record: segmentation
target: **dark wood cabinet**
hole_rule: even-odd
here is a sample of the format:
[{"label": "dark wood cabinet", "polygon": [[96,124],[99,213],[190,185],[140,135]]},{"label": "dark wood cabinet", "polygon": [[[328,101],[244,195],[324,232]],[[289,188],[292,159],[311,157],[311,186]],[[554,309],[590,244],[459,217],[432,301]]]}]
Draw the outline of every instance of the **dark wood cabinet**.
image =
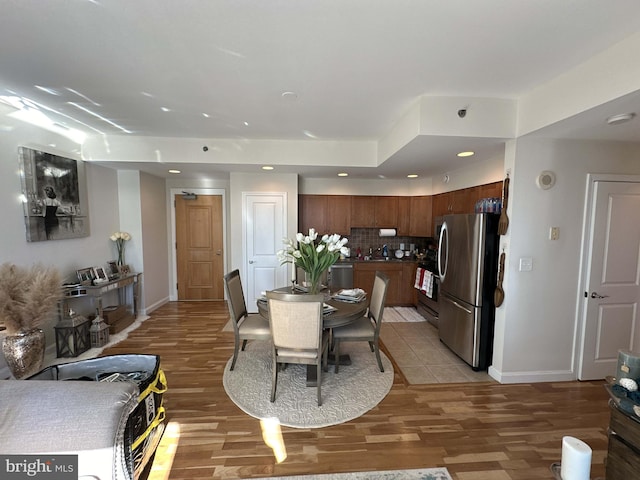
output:
[{"label": "dark wood cabinet", "polygon": [[327,195],[300,195],[299,200],[298,231],[307,235],[309,229],[313,228],[320,233],[326,233],[328,227],[327,218]]},{"label": "dark wood cabinet", "polygon": [[376,205],[375,196],[351,196],[351,227],[366,228],[375,228],[375,211]]},{"label": "dark wood cabinet", "polygon": [[415,305],[416,299],[416,291],[413,287],[413,283],[415,279],[416,262],[408,261],[388,261],[386,262],[356,262],[354,265],[354,286],[361,288],[370,294],[372,290],[376,272],[380,271],[386,274],[389,278],[385,306],[402,306]]},{"label": "dark wood cabinet", "polygon": [[415,197],[410,197],[411,204],[409,222],[410,222],[410,226],[408,235],[418,237],[433,237],[433,221],[432,214],[433,196],[417,196]]},{"label": "dark wood cabinet", "polygon": [[606,461],[606,480],[617,480],[637,478],[640,467],[640,422],[638,418],[623,412],[610,401],[611,415],[609,429],[609,438],[608,453]]},{"label": "dark wood cabinet", "polygon": [[325,232],[330,234],[337,233],[343,236],[349,235],[351,226],[351,196],[337,195],[329,195],[327,198],[327,214],[326,219],[327,231]]},{"label": "dark wood cabinet", "polygon": [[475,213],[475,205],[478,200],[484,198],[501,197],[502,193],[502,181],[464,189],[457,190],[432,196],[433,202],[432,213],[433,219],[449,214]]},{"label": "dark wood cabinet", "polygon": [[[412,197],[398,197],[398,208],[397,231],[398,236],[415,236],[411,234],[412,203]],[[431,216],[431,208],[429,208],[429,216]]]},{"label": "dark wood cabinet", "polygon": [[397,228],[398,224],[398,197],[394,196],[377,196],[375,199],[375,228]]}]

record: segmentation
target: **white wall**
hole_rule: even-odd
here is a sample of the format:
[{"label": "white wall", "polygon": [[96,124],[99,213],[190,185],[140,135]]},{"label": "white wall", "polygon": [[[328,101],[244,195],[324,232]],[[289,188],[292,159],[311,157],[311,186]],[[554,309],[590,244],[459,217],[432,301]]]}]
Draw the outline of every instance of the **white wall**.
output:
[{"label": "white wall", "polygon": [[[562,380],[573,380],[577,378],[574,356],[577,311],[581,240],[586,187],[586,174],[591,173],[640,173],[640,145],[619,143],[560,141],[530,138],[523,138],[508,144],[505,169],[511,169],[511,198],[509,206],[510,225],[507,233],[500,242],[506,253],[505,284],[505,302],[496,312],[496,330],[493,363],[489,373],[503,383]],[[557,176],[556,186],[547,191],[536,188],[535,179],[541,170],[553,170]],[[520,273],[518,265],[521,257],[532,257],[534,270]],[[552,225],[560,228],[560,238],[556,241],[549,240],[549,229]],[[640,216],[632,221],[640,221]]]}]

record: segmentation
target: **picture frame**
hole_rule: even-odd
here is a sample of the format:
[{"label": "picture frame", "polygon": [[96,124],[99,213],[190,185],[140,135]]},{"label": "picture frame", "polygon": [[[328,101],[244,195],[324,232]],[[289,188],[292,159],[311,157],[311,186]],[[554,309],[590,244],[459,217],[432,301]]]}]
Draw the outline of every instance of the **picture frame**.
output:
[{"label": "picture frame", "polygon": [[84,286],[91,285],[94,279],[94,273],[92,267],[87,267],[89,268],[77,269],[76,273],[79,283]]},{"label": "picture frame", "polygon": [[20,146],[18,150],[24,214],[27,242],[70,239],[89,236],[88,195],[84,162],[36,149]]},{"label": "picture frame", "polygon": [[119,270],[118,266],[116,261],[108,261],[105,270],[110,281],[118,278],[120,273]]},{"label": "picture frame", "polygon": [[97,267],[93,267],[94,279],[94,283],[97,284],[106,282],[109,280],[106,272],[104,268],[105,267],[95,266]]}]

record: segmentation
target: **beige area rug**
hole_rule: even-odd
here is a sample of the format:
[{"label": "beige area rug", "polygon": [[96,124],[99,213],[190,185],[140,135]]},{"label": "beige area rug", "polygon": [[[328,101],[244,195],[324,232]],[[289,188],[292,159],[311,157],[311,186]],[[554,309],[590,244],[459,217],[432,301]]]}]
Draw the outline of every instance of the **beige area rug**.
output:
[{"label": "beige area rug", "polygon": [[394,370],[390,360],[381,352],[384,372],[380,372],[374,354],[369,350],[368,342],[347,342],[341,350],[350,355],[352,364],[341,366],[338,374],[334,374],[334,367],[330,365],[328,372],[323,372],[322,383],[322,407],[317,406],[316,387],[306,387],[306,365],[289,365],[278,374],[278,379],[275,402],[270,402],[272,371],[272,345],[266,341],[253,341],[248,343],[245,351],[240,352],[234,371],[229,371],[231,358],[224,369],[223,382],[226,393],[239,408],[252,417],[259,419],[276,419],[280,425],[296,428],[318,428],[343,423],[361,416],[376,406],[389,392],[393,384]]},{"label": "beige area rug", "polygon": [[[299,476],[269,477],[270,480],[453,480],[446,468],[441,467],[439,468],[411,469],[405,470],[376,471],[364,472],[356,472],[333,474],[305,475]],[[256,480],[266,480],[266,476],[264,478]]]},{"label": "beige area rug", "polygon": [[427,320],[420,315],[414,307],[386,307],[384,311],[383,322],[397,323],[404,322],[423,322]]}]

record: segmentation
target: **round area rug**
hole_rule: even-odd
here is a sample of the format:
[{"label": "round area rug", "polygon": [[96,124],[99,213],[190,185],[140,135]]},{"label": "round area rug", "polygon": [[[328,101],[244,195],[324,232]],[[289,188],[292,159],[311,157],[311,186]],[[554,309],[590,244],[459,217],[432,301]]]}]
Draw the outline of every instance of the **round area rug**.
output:
[{"label": "round area rug", "polygon": [[377,405],[389,392],[393,383],[394,373],[390,360],[381,352],[384,372],[379,371],[374,353],[369,350],[368,342],[346,342],[341,345],[341,353],[349,354],[351,358],[351,365],[341,365],[338,374],[334,374],[334,366],[329,364],[329,371],[322,374],[322,407],[317,406],[317,388],[306,386],[306,365],[291,364],[279,372],[277,385],[275,402],[270,402],[272,375],[272,345],[266,341],[250,341],[244,351],[240,351],[234,371],[230,371],[231,358],[227,363],[224,371],[223,384],[227,394],[238,407],[251,416],[259,419],[276,418],[281,425],[297,428],[316,428],[339,424],[359,417]]}]

